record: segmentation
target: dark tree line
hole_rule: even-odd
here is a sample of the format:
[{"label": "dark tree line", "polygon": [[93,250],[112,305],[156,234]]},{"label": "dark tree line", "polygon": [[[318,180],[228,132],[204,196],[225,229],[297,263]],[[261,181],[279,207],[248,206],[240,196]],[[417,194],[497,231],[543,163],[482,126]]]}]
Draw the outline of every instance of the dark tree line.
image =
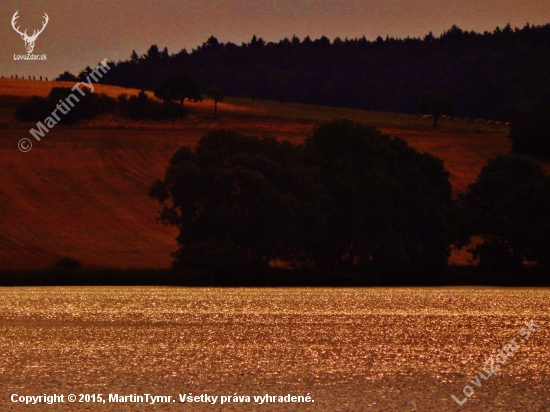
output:
[{"label": "dark tree line", "polygon": [[453,206],[448,176],[441,161],[428,154],[421,154],[399,139],[392,139],[371,127],[340,120],[318,126],[302,147],[268,137],[261,138],[249,137],[227,130],[218,130],[207,133],[195,149],[181,147],[172,158],[164,180],[155,182],[149,194],[164,206],[161,215],[162,222],[179,227],[178,249],[174,256],[174,268],[213,270],[220,273],[243,273],[265,270],[276,261],[297,268],[311,268],[329,271],[383,273],[397,282],[412,274],[423,275],[438,273],[445,267],[452,241],[450,231]]},{"label": "dark tree line", "polygon": [[402,140],[390,138],[371,127],[344,120],[337,120],[317,126],[302,146],[297,146],[268,137],[261,138],[245,136],[229,130],[210,131],[200,140],[196,148],[182,147],[173,156],[163,180],[158,180],[148,193],[162,205],[161,222],[179,228],[173,268],[212,271],[223,276],[264,273],[275,263],[298,269],[314,269],[311,274],[349,272],[383,276],[385,283],[439,282],[445,269],[452,245],[469,246],[482,269],[499,272],[510,271],[520,275],[526,261],[544,268],[550,268],[550,178],[531,158],[515,155],[506,155],[490,160],[467,192],[454,201],[442,161],[427,153],[421,154]]},{"label": "dark tree line", "polygon": [[[32,96],[31,98],[18,106],[15,113],[18,119],[24,121],[43,121],[48,118],[54,120],[54,124],[59,123],[62,125],[73,125],[82,119],[93,119],[103,113],[109,113],[115,111],[116,100],[103,93],[100,94],[87,92],[81,89],[80,93],[74,91],[70,88],[62,87],[53,87],[47,97]],[[58,121],[52,114],[55,110]]]},{"label": "dark tree line", "polygon": [[[380,37],[373,41],[362,38],[330,41],[326,36],[316,40],[292,38],[273,43],[254,36],[250,42],[241,44],[221,43],[214,37],[190,52],[183,50],[175,54],[169,54],[167,49],[160,50],[154,44],[142,57],[134,52],[129,60],[111,64],[112,69],[100,82],[121,86],[154,90],[164,78],[175,73],[195,76],[203,92],[214,85],[223,89],[227,95],[378,110],[416,113],[419,96],[427,90],[441,90],[452,98],[455,115],[500,120],[511,120],[521,107],[533,101],[550,102],[550,25],[513,28],[509,26],[489,32],[479,33],[464,31],[455,26],[437,38],[430,34],[422,38],[397,39]],[[82,72],[80,77],[85,76],[88,69]]]},{"label": "dark tree line", "polygon": [[68,126],[73,125],[84,119],[93,119],[104,113],[110,113],[134,120],[144,120],[149,119],[161,121],[184,117],[186,113],[184,107],[171,101],[159,102],[148,97],[143,90],[136,96],[119,95],[117,99],[110,97],[103,93],[99,94],[80,89],[80,92],[64,87],[54,87],[47,97],[33,96],[18,106],[15,113],[17,118],[22,121],[30,121],[39,122],[49,118],[55,121],[54,110],[59,119],[55,123]]}]

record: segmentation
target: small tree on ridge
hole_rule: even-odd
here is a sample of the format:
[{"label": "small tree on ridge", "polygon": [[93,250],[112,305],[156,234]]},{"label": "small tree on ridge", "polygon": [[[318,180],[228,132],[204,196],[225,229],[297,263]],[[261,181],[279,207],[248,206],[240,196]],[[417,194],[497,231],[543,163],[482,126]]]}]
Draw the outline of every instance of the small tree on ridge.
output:
[{"label": "small tree on ridge", "polygon": [[223,101],[225,96],[223,91],[221,88],[217,87],[211,87],[207,90],[206,94],[214,99],[214,116],[216,116],[217,112],[217,106],[218,102],[222,102]]},{"label": "small tree on ridge", "polygon": [[418,111],[423,114],[432,114],[434,118],[433,126],[436,128],[438,118],[442,115],[452,115],[453,108],[453,104],[450,96],[446,94],[440,90],[434,90],[429,92],[425,93],[420,97],[420,101],[418,107]]}]

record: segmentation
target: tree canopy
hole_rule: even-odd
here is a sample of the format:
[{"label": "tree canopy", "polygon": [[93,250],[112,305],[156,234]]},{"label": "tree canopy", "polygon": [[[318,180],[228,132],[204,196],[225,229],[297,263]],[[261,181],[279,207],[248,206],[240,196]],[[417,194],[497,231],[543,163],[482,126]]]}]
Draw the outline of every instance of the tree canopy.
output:
[{"label": "tree canopy", "polygon": [[429,114],[433,115],[434,121],[434,128],[437,127],[437,122],[438,118],[442,115],[453,115],[453,105],[451,97],[440,90],[435,90],[428,92],[424,93],[420,98],[418,107],[418,111],[422,114]]},{"label": "tree canopy", "polygon": [[337,120],[317,127],[305,143],[305,165],[316,172],[324,191],[323,208],[327,216],[326,231],[318,250],[316,258],[322,265],[335,269],[348,268],[387,273],[397,278],[413,273],[426,273],[441,270],[446,265],[451,240],[450,223],[453,203],[448,175],[441,161],[426,153],[421,154],[399,139],[393,139],[371,127],[353,123],[346,120]]},{"label": "tree canopy", "polygon": [[293,235],[298,203],[293,194],[296,181],[292,176],[298,154],[298,148],[287,143],[278,143],[275,139],[267,137],[262,139],[244,136],[228,130],[218,130],[207,133],[201,140],[194,151],[185,146],[178,150],[171,160],[164,181],[157,181],[151,190],[150,195],[165,205],[161,215],[162,222],[176,226],[181,230],[177,240],[180,249],[175,253],[174,267],[207,269],[225,272],[234,272],[265,268],[271,261],[289,258],[288,245]]},{"label": "tree canopy", "polygon": [[[540,265],[548,265],[550,258],[550,180],[538,164],[528,157],[513,155],[504,155],[490,161],[482,170],[476,182],[470,185],[467,193],[461,196],[461,216],[459,228],[459,246],[473,246],[471,250],[482,268],[500,271],[520,270],[526,261],[535,262]],[[475,238],[479,238],[482,242],[473,242]]]},{"label": "tree canopy", "polygon": [[168,76],[162,80],[155,90],[154,93],[156,97],[167,102],[174,100],[178,101],[182,106],[185,99],[196,102],[202,99],[201,91],[200,87],[194,77],[189,75],[174,74]]},{"label": "tree canopy", "polygon": [[124,94],[118,96],[117,100],[120,113],[123,117],[129,118],[135,120],[143,120],[147,119],[160,120],[169,120],[182,117],[187,113],[184,107],[171,101],[163,102],[159,102],[153,99],[150,99],[144,91],[140,91],[137,96],[135,95],[129,97]]},{"label": "tree canopy", "polygon": [[68,71],[65,71],[65,72],[59,75],[55,80],[58,81],[72,81],[76,82],[77,81],[77,77]]},{"label": "tree canopy", "polygon": [[451,241],[450,226],[453,204],[448,176],[440,160],[428,154],[421,154],[409,147],[403,140],[393,139],[372,128],[344,120],[338,120],[318,126],[302,147],[270,138],[247,137],[231,131],[219,130],[207,133],[194,150],[184,147],[178,150],[171,160],[164,179],[155,182],[149,194],[163,205],[161,216],[162,222],[179,227],[178,249],[174,256],[174,267],[237,272],[255,270],[277,263],[298,267],[337,271],[356,271],[364,273],[383,273],[396,280],[415,274],[425,274],[440,271],[446,265]]}]

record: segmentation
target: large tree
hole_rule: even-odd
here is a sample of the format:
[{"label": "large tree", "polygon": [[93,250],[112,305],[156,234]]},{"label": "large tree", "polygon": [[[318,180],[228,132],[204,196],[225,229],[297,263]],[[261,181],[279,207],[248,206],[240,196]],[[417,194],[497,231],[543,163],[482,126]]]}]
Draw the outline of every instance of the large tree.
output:
[{"label": "large tree", "polygon": [[200,87],[194,77],[189,75],[174,74],[164,78],[154,91],[156,97],[165,101],[170,101],[174,100],[179,102],[183,105],[185,99],[195,102],[201,100],[202,98]]},{"label": "large tree", "polygon": [[295,222],[300,213],[301,201],[296,197],[309,191],[299,164],[299,148],[288,143],[280,143],[270,137],[258,138],[244,136],[232,131],[218,130],[207,133],[200,141],[195,151],[185,146],[178,150],[172,158],[164,179],[155,183],[149,194],[164,205],[161,218],[164,223],[176,226],[181,231],[177,239],[179,248],[174,255],[174,268],[210,269],[219,272],[235,272],[267,268],[270,262],[292,260],[297,253],[292,246],[296,245],[296,233]]},{"label": "large tree", "polygon": [[338,120],[318,126],[305,143],[305,154],[306,166],[316,172],[325,192],[323,207],[328,216],[325,235],[319,240],[316,258],[319,265],[334,269],[363,270],[392,274],[396,280],[413,272],[419,273],[436,272],[442,270],[446,264],[451,244],[450,226],[453,204],[448,174],[443,167],[442,161],[426,153],[421,154],[399,139],[392,139],[371,127],[344,120]]},{"label": "large tree", "polygon": [[536,162],[526,157],[514,155],[505,155],[490,160],[482,170],[476,182],[470,185],[466,194],[460,196],[461,205],[460,234],[459,247],[468,246],[482,268],[493,270],[519,270],[527,260],[546,266],[550,260],[550,179]]}]

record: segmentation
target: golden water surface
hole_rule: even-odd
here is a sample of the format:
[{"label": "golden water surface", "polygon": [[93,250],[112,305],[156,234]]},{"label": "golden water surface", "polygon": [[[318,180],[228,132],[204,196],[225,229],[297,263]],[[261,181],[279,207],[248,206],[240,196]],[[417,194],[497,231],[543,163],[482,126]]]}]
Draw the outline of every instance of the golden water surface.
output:
[{"label": "golden water surface", "polygon": [[[550,291],[546,289],[453,288],[211,288],[115,287],[45,287],[41,288],[0,288],[0,410],[42,411],[57,410],[132,410],[205,410],[420,411],[550,411],[550,322]],[[485,361],[514,338],[519,346],[495,374],[477,386],[468,382],[484,369]],[[129,395],[170,395],[175,402],[154,404],[108,402],[108,394]],[[28,405],[10,402],[11,395],[35,395],[65,394],[65,403]],[[311,395],[312,403],[254,403],[253,395]],[[179,394],[226,396],[233,400],[224,404],[180,403]],[[106,403],[67,403],[67,394],[102,394]],[[460,407],[450,395],[464,400],[463,387],[470,384],[475,393]],[[539,326],[524,340],[519,334],[531,319]],[[251,402],[233,402],[234,394],[251,397]]]}]

